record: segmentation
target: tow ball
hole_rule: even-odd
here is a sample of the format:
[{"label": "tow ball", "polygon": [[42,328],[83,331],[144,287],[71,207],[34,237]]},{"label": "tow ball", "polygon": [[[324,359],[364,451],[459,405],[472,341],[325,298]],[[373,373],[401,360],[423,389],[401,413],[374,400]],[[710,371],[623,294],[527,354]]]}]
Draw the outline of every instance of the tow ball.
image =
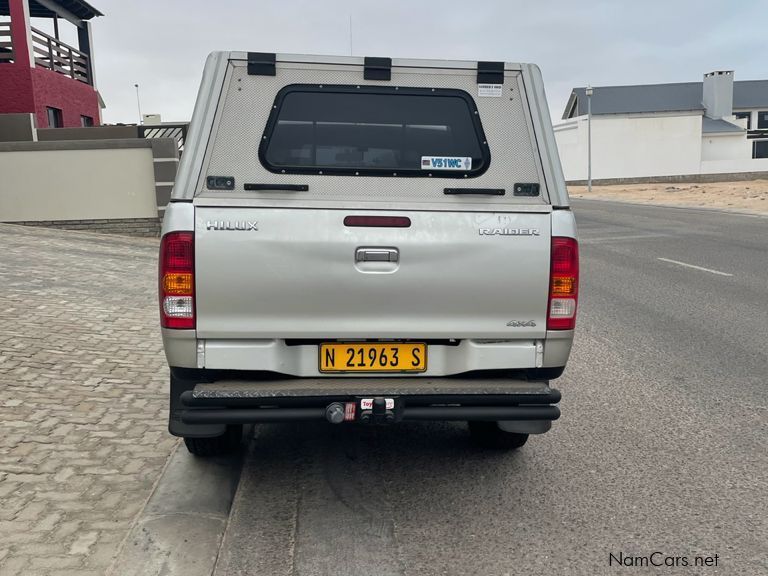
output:
[{"label": "tow ball", "polygon": [[344,403],[336,402],[330,404],[326,407],[325,416],[329,423],[338,424],[344,422],[357,421],[361,423],[379,425],[392,423],[396,421],[398,403],[395,398],[376,397],[372,398],[361,398]]}]

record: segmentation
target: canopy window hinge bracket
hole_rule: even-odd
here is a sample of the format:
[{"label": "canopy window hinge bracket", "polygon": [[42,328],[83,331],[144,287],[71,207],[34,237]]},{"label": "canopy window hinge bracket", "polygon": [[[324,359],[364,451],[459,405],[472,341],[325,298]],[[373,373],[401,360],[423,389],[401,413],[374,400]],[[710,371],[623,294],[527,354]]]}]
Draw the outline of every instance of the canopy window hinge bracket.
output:
[{"label": "canopy window hinge bracket", "polygon": [[247,71],[248,75],[253,75],[276,76],[276,53],[247,52]]},{"label": "canopy window hinge bracket", "polygon": [[366,80],[391,81],[391,75],[392,59],[383,57],[364,57],[364,79]]},{"label": "canopy window hinge bracket", "polygon": [[483,61],[477,63],[477,84],[504,84],[504,62],[493,62]]}]

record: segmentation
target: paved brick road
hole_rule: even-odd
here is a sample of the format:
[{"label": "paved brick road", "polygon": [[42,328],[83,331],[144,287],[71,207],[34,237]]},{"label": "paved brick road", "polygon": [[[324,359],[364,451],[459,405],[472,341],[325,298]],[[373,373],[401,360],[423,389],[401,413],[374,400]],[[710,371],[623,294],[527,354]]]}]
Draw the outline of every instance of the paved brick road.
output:
[{"label": "paved brick road", "polygon": [[79,575],[103,574],[152,488],[176,441],[166,433],[165,399],[167,376],[157,325],[155,282],[157,241],[0,225],[0,575]]}]

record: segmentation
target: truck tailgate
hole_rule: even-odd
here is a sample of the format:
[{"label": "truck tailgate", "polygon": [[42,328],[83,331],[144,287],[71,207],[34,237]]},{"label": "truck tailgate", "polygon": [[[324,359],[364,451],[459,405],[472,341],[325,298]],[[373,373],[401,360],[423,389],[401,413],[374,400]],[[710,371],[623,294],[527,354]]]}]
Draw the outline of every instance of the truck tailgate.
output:
[{"label": "truck tailgate", "polygon": [[[545,337],[550,251],[550,214],[546,212],[455,212],[343,210],[197,206],[195,214],[195,266],[206,273],[196,276],[197,336],[206,339],[314,338],[427,339],[457,338],[536,339]],[[345,225],[346,216],[396,216],[410,219],[409,227],[365,227]]]}]

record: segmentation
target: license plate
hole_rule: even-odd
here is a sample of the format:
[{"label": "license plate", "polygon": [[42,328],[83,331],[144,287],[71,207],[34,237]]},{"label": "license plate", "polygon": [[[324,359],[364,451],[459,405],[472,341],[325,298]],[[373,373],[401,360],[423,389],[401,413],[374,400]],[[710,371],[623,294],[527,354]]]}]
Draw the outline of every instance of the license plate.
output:
[{"label": "license plate", "polygon": [[325,343],[319,345],[319,372],[424,372],[427,368],[427,345],[423,343],[399,343],[395,342],[379,343]]}]

